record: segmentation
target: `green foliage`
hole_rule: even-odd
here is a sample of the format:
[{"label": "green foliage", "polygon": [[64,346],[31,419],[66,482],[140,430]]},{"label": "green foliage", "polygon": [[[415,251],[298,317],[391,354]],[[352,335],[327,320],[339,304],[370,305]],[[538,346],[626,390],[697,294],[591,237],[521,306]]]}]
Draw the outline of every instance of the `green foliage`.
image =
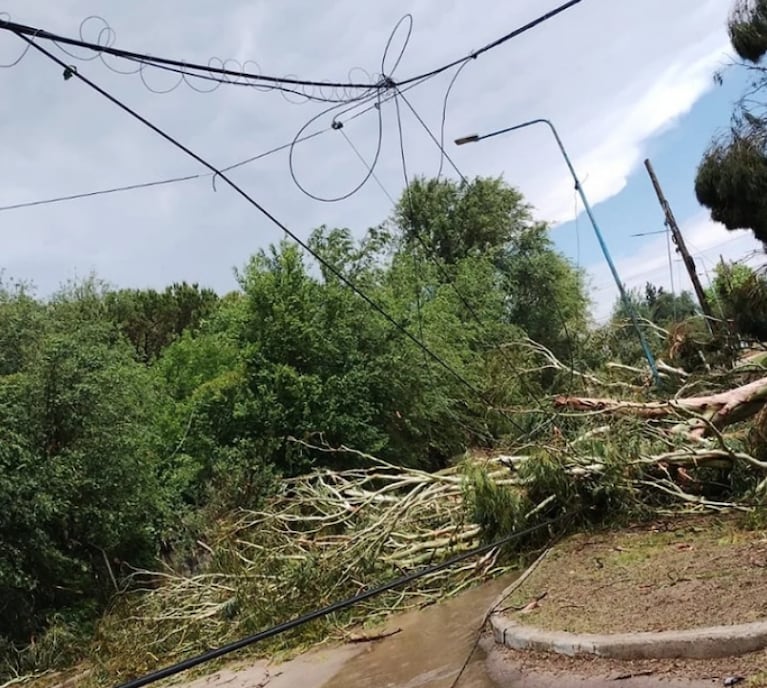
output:
[{"label": "green foliage", "polygon": [[[684,291],[679,294],[668,292],[663,288],[647,282],[643,290],[636,289],[628,291],[628,298],[637,316],[642,319],[663,327],[683,321],[700,313],[699,308],[690,292]],[[613,308],[612,321],[617,322],[625,322],[630,320],[630,314],[624,302],[621,298],[617,299]]]},{"label": "green foliage", "polygon": [[[39,321],[34,345],[27,349],[17,371],[0,377],[0,424],[5,430],[0,444],[0,634],[18,641],[41,629],[47,617],[55,611],[84,606],[107,595],[114,583],[109,576],[127,560],[137,564],[150,561],[154,552],[153,522],[159,513],[152,431],[156,392],[150,373],[135,362],[128,347],[115,342],[113,329],[108,323],[88,322],[72,310],[53,308],[45,322]],[[12,310],[29,308],[24,294],[2,304],[3,319],[13,319]]]},{"label": "green foliage", "polygon": [[728,31],[731,43],[737,54],[743,59],[757,64],[767,52],[767,0],[736,0],[728,22]]},{"label": "green foliage", "polygon": [[715,277],[711,289],[711,300],[718,308],[724,318],[732,323],[737,333],[746,338],[752,338],[758,341],[767,341],[767,276],[762,272],[756,271],[745,265],[736,263],[721,263],[716,268]]},{"label": "green foliage", "polygon": [[[691,293],[686,291],[679,294],[674,294],[648,282],[643,290],[635,289],[627,292],[628,299],[638,319],[639,326],[653,354],[658,358],[679,366],[688,371],[698,370],[711,363],[718,362],[717,354],[725,352],[727,343],[712,337],[706,321],[701,315],[698,305]],[[615,301],[610,322],[592,333],[590,362],[592,366],[600,360],[618,361],[624,364],[643,367],[646,361],[627,305],[620,298]]]},{"label": "green foliage", "polygon": [[405,191],[396,208],[393,220],[401,241],[410,254],[438,257],[444,265],[434,276],[440,282],[456,274],[456,266],[467,260],[483,260],[482,268],[490,273],[488,285],[502,295],[504,307],[496,316],[521,329],[530,337],[566,359],[575,357],[574,344],[585,331],[589,305],[582,273],[554,249],[546,224],[534,221],[530,208],[516,189],[508,186],[500,179],[477,178],[469,182],[458,183],[448,180],[415,179]]},{"label": "green foliage", "polygon": [[173,284],[161,292],[150,289],[125,289],[106,293],[105,304],[108,317],[119,325],[122,331],[135,347],[136,355],[141,361],[148,362],[156,360],[164,349],[184,332],[194,331],[214,311],[218,297],[214,291],[184,282]]},{"label": "green foliage", "polygon": [[481,526],[483,538],[489,543],[524,526],[525,511],[531,509],[531,504],[521,490],[507,485],[500,485],[488,475],[482,466],[473,462],[468,462],[464,468],[466,479],[464,490],[464,498],[471,514],[471,520]]},{"label": "green foliage", "polygon": [[712,219],[721,222],[729,229],[751,229],[759,241],[767,242],[767,202],[764,190],[767,183],[767,119],[764,108],[764,99],[759,97],[767,86],[767,69],[760,63],[767,51],[767,0],[736,0],[728,22],[728,30],[732,46],[739,56],[752,64],[745,67],[753,77],[748,90],[736,107],[728,134],[712,142],[700,162],[695,181],[695,192],[700,203],[710,209]]},{"label": "green foliage", "polygon": [[645,510],[631,481],[639,474],[639,470],[627,464],[626,457],[636,455],[639,433],[632,436],[629,423],[620,428],[614,428],[610,440],[594,440],[590,442],[588,458],[590,462],[583,461],[583,471],[573,467],[573,457],[563,453],[547,450],[539,451],[521,467],[520,476],[528,487],[527,498],[533,503],[540,503],[548,498],[552,498],[557,511],[573,514],[572,528],[577,524],[599,525],[619,523],[642,514]]},{"label": "green foliage", "polygon": [[729,136],[712,144],[706,152],[696,173],[695,190],[699,202],[711,210],[712,219],[721,223],[731,230],[749,228],[761,242],[767,243],[767,195],[763,192],[767,185],[767,133],[761,120],[757,126],[746,126],[738,124],[732,128]]},{"label": "green foliage", "polygon": [[587,299],[582,271],[575,269],[570,262],[555,250],[545,225],[535,224],[518,233],[495,263],[502,276],[507,306],[506,317],[509,321],[522,328],[530,338],[544,345],[562,359],[569,362],[575,354],[576,342],[585,330],[589,304]]},{"label": "green foliage", "polygon": [[468,256],[487,255],[503,249],[521,229],[527,228],[530,223],[530,211],[519,192],[505,184],[499,179],[477,178],[469,183],[458,183],[445,179],[430,179],[416,178],[406,190],[395,209],[394,220],[406,245],[413,247],[425,246],[447,264],[454,264]]}]

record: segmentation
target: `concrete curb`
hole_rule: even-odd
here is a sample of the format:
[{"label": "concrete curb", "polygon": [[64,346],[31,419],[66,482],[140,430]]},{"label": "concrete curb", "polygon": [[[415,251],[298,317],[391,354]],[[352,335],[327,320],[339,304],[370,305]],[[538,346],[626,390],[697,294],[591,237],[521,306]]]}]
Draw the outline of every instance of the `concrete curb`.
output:
[{"label": "concrete curb", "polygon": [[729,626],[720,626],[677,631],[608,634],[583,634],[549,631],[522,624],[500,615],[493,615],[490,620],[496,642],[513,649],[552,652],[568,656],[588,655],[625,660],[646,659],[691,658],[699,659],[740,655],[764,649],[767,645],[767,621]]}]

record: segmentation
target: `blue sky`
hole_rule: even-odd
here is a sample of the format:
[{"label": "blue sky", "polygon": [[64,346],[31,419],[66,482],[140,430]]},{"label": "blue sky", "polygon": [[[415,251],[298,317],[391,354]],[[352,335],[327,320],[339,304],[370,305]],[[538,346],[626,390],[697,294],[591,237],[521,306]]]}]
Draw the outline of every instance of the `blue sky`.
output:
[{"label": "blue sky", "polygon": [[[744,81],[743,76],[734,72],[722,87],[714,87],[697,102],[689,113],[681,118],[666,131],[648,141],[645,153],[653,165],[679,223],[701,212],[694,192],[695,169],[714,132],[726,125]],[[623,191],[599,204],[596,216],[615,256],[631,255],[647,238],[628,239],[631,234],[662,230],[663,217],[644,165],[632,172]],[[576,222],[567,222],[558,226],[554,234],[559,248],[570,256],[577,256]],[[579,223],[581,242],[581,258],[588,263],[594,262],[598,252],[595,242],[588,241],[593,232],[584,217]],[[585,181],[583,186],[588,187],[588,169],[577,172]]]},{"label": "blue sky", "polygon": [[[727,259],[738,259],[761,247],[748,232],[728,232],[722,228],[712,230],[712,223],[706,222],[707,212],[699,205],[694,192],[694,180],[697,166],[713,135],[727,127],[734,106],[747,84],[746,74],[736,68],[727,70],[723,86],[712,86],[695,104],[690,111],[646,143],[645,156],[650,159],[679,225],[684,231],[690,252],[697,261],[699,277],[706,284],[720,253]],[[665,258],[667,247],[665,235],[631,236],[664,230],[664,216],[643,163],[629,175],[625,188],[619,193],[601,202],[594,212],[613,258],[622,267],[619,271],[626,284],[635,288],[649,280],[668,289],[672,287],[668,260],[654,261],[648,267],[640,256],[657,256],[659,250]],[[590,224],[579,203],[579,219],[558,224],[552,235],[559,250],[582,266],[591,269],[594,297],[600,303],[594,310],[602,320],[617,294]],[[692,288],[678,257],[674,254],[674,286],[676,291]],[[584,187],[588,192],[588,170],[577,171],[584,181]]]},{"label": "blue sky", "polygon": [[[619,267],[629,286],[641,285],[646,274],[660,285],[668,278],[664,238],[629,239],[629,234],[662,229],[662,217],[641,163],[649,153],[690,244],[716,259],[716,243],[733,237],[712,223],[694,200],[692,182],[697,162],[713,131],[726,124],[740,85],[731,77],[724,88],[714,88],[711,73],[728,59],[727,0],[585,0],[558,17],[468,64],[451,93],[445,131],[448,143],[460,135],[499,128],[540,116],[554,120],[580,174]],[[324,5],[311,0],[229,0],[225,6],[201,0],[134,1],[107,6],[99,0],[7,0],[1,8],[16,21],[75,36],[84,17],[105,13],[120,47],[205,62],[212,56],[256,61],[266,73],[346,81],[352,68],[380,71],[382,50],[396,22],[408,11],[414,18],[413,34],[395,77],[411,76],[459,57],[556,6],[559,0],[397,0],[372,4],[343,0]],[[233,269],[242,266],[253,252],[281,239],[281,232],[223,185],[202,181],[1,213],[0,264],[8,276],[32,280],[47,295],[66,280],[93,272],[120,287],[159,287],[178,280],[197,281],[223,292],[236,287]],[[200,167],[75,80],[63,81],[60,68],[31,51],[13,68],[0,70],[0,90],[13,96],[0,99],[0,141],[5,159],[0,171],[0,206],[202,171]],[[150,92],[137,76],[119,76],[97,61],[76,61],[79,70],[213,162],[225,165],[288,142],[320,106],[289,102],[280,93],[224,86],[205,96],[183,86],[163,96]],[[553,237],[564,252],[587,269],[603,303],[593,313],[603,318],[616,295],[585,218],[579,219],[580,256],[575,247],[573,185],[547,131],[531,131],[449,151],[464,175],[503,176],[522,191],[540,218],[554,222]],[[292,181],[284,151],[235,170],[232,177],[303,239],[319,224],[351,227],[358,236],[390,215],[391,202],[373,180],[343,203],[319,203],[305,196]],[[366,170],[338,132],[330,131],[296,149],[296,170],[303,185],[320,194],[337,195],[352,189]],[[376,175],[391,196],[398,197],[404,186],[395,110],[391,102],[382,109],[384,138]],[[404,104],[402,118],[409,175],[436,175],[440,155],[426,132]],[[449,73],[407,93],[410,103],[433,131],[438,131]],[[375,112],[347,123],[344,131],[368,161],[375,151],[378,127]],[[22,46],[13,35],[0,34],[0,64],[15,61]],[[727,256],[753,249],[747,234],[726,246]],[[166,87],[168,74],[147,73],[151,86]],[[92,22],[83,28],[85,38],[98,41],[100,26]],[[317,119],[318,128],[330,127],[332,114]]]}]

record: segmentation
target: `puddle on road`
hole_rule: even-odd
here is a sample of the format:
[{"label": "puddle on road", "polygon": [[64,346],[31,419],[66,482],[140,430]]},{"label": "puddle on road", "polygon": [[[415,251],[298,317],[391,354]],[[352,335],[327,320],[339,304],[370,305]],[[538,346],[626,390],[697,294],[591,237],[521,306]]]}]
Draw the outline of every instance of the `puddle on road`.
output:
[{"label": "puddle on road", "polygon": [[[513,581],[516,574],[510,574],[466,592],[453,599],[416,611],[393,616],[386,625],[387,630],[402,629],[395,635],[372,643],[320,648],[280,665],[272,665],[266,661],[247,662],[245,666],[232,666],[184,684],[186,688],[450,688],[477,639],[480,624],[488,608],[500,592]],[[497,684],[490,679],[485,667],[485,651],[478,646],[471,662],[461,678],[457,688],[495,688]]]},{"label": "puddle on road", "polygon": [[[398,615],[389,622],[388,629],[400,628],[401,632],[382,641],[374,643],[347,661],[339,672],[324,684],[322,688],[359,688],[364,685],[373,688],[449,688],[476,641],[480,623],[493,600],[514,578],[508,575],[462,594],[455,598],[419,611]],[[459,684],[460,688],[495,688],[495,684],[485,671],[484,650],[478,647]]]}]

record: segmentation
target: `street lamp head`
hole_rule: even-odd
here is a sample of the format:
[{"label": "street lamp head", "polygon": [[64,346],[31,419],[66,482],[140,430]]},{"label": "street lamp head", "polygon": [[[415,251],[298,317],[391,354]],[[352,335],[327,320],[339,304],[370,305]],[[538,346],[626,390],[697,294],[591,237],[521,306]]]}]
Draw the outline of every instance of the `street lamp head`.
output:
[{"label": "street lamp head", "polygon": [[479,141],[480,137],[476,134],[472,134],[467,136],[456,139],[455,142],[456,145],[463,145],[465,144]]}]

